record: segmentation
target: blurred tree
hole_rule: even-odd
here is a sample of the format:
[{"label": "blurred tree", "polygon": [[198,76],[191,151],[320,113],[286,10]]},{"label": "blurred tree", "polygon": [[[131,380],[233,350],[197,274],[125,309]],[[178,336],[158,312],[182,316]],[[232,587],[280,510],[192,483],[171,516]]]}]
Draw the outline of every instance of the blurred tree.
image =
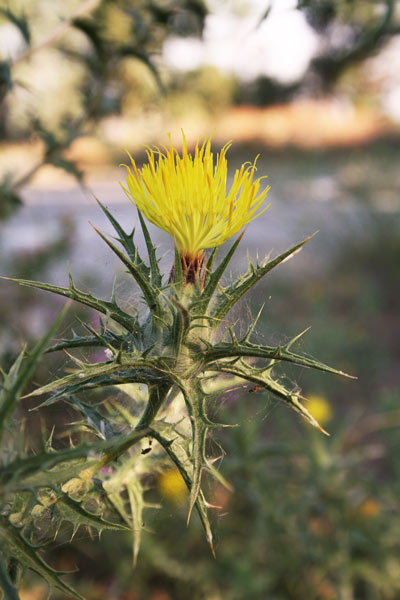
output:
[{"label": "blurred tree", "polygon": [[278,104],[290,102],[295,95],[300,90],[302,83],[298,82],[291,84],[287,84],[281,83],[270,77],[264,76],[259,76],[254,81],[238,86],[234,98],[235,103],[239,105],[244,104],[249,104],[258,106],[262,106]]},{"label": "blurred tree", "polygon": [[195,107],[209,114],[215,114],[225,110],[231,106],[232,100],[235,96],[237,87],[237,79],[232,75],[226,74],[222,72],[214,66],[209,65],[205,65],[200,68],[182,73],[174,73],[169,86],[167,103],[171,113],[179,114],[183,114],[189,110],[193,113]]},{"label": "blurred tree", "polygon": [[354,0],[299,0],[298,8],[304,12],[309,23],[321,37],[321,49],[319,53],[312,61],[310,67],[311,72],[315,74],[322,89],[329,89],[349,67],[362,61],[374,53],[393,35],[399,32],[398,14],[396,20],[396,7],[399,3],[395,0],[373,1],[369,0],[361,2]]},{"label": "blurred tree", "polygon": [[[34,3],[22,0],[11,4],[8,0],[0,0],[0,28],[10,34],[10,28],[18,31],[20,39],[17,50],[6,47],[0,65],[0,97],[1,107],[0,128],[2,139],[7,140],[34,135],[44,143],[40,161],[21,176],[6,174],[0,182],[0,218],[5,218],[21,203],[20,190],[43,165],[50,164],[63,169],[82,181],[83,174],[74,162],[66,157],[66,151],[77,137],[91,132],[104,117],[119,113],[129,86],[121,75],[121,67],[129,60],[139,61],[151,72],[157,83],[159,95],[163,88],[156,57],[166,36],[171,33],[175,35],[201,35],[207,8],[201,0],[156,1],[146,2],[142,0],[86,0],[76,10],[76,1],[49,3],[45,0]],[[54,87],[62,97],[57,111],[52,116],[47,109]],[[29,101],[24,104],[21,97],[29,94]],[[39,62],[42,55],[46,58],[46,63]]]},{"label": "blurred tree", "polygon": [[[400,19],[399,2],[395,0],[298,0],[297,10],[303,13],[308,23],[319,37],[318,51],[309,64],[305,74],[298,80],[288,83],[282,83],[273,78],[261,76],[250,83],[246,82],[239,87],[235,99],[236,103],[254,104],[261,106],[288,102],[297,94],[318,94],[330,92],[340,83],[340,78],[351,69],[379,51],[386,42],[400,31]],[[270,16],[270,6],[265,12],[260,24]]]}]

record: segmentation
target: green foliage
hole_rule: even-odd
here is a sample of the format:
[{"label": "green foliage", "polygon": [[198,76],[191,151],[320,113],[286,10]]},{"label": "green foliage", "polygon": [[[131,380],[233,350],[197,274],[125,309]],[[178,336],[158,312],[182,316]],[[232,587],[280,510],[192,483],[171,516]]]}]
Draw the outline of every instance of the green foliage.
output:
[{"label": "green foliage", "polygon": [[[398,483],[399,455],[397,451],[399,415],[396,393],[385,409],[383,399],[379,397],[379,406],[360,417],[361,412],[347,409],[344,415],[335,400],[329,424],[332,437],[322,436],[306,423],[280,410],[262,394],[252,394],[244,391],[223,406],[213,406],[220,419],[233,419],[241,425],[217,436],[226,453],[219,466],[234,488],[229,490],[208,479],[207,495],[211,502],[222,507],[216,519],[216,561],[211,561],[205,548],[201,547],[201,531],[193,525],[186,530],[182,513],[184,507],[177,506],[175,516],[167,509],[158,514],[154,525],[157,529],[157,545],[149,536],[143,540],[139,568],[132,591],[132,580],[118,566],[127,550],[126,543],[120,550],[102,581],[117,569],[120,595],[129,589],[139,597],[149,597],[157,588],[177,600],[186,600],[188,586],[195,590],[193,597],[197,600],[217,599],[326,600],[346,596],[358,600],[395,600],[400,593]],[[116,551],[103,544],[98,555],[112,557]]]},{"label": "green foliage", "polygon": [[55,587],[67,594],[75,598],[82,600],[82,596],[77,593],[59,577],[59,573],[50,567],[41,557],[36,546],[26,539],[19,529],[11,523],[8,517],[0,517],[0,529],[2,536],[2,540],[7,553],[15,560],[22,565],[34,571],[43,577],[51,587]]},{"label": "green foliage", "polygon": [[26,15],[22,14],[18,15],[9,8],[0,8],[0,14],[2,15],[17,27],[21,34],[25,42],[28,46],[31,42],[31,34],[28,20]]},{"label": "green foliage", "polygon": [[4,593],[6,598],[10,600],[18,600],[18,595],[16,590],[3,563],[0,558],[0,586]]},{"label": "green foliage", "polygon": [[[330,93],[341,89],[346,94],[354,97],[367,91],[364,82],[362,91],[342,86],[342,77],[349,73],[354,84],[354,69],[361,65],[372,55],[376,54],[399,29],[399,15],[396,9],[396,0],[383,0],[378,4],[372,0],[360,2],[353,0],[297,0],[297,7],[322,43],[320,49],[311,59],[307,68],[309,78],[303,75],[294,81],[283,83],[275,78],[263,75],[251,82],[239,85],[235,93],[235,100],[237,104],[265,106],[290,102],[303,92],[314,95],[318,92]],[[260,22],[269,17],[270,11],[268,7]],[[346,36],[341,35],[346,27]]]},{"label": "green foliage", "polygon": [[[42,559],[35,546],[23,533],[18,521],[13,520],[15,505],[19,505],[17,510],[21,515],[32,508],[31,501],[25,502],[14,487],[13,482],[19,489],[26,485],[30,490],[29,496],[34,497],[41,485],[36,486],[35,481],[28,477],[29,484],[25,478],[27,474],[38,474],[47,466],[43,456],[35,457],[36,465],[32,465],[32,460],[19,456],[13,460],[13,453],[8,452],[8,445],[3,442],[2,455],[2,466],[0,475],[2,483],[0,494],[2,509],[2,515],[0,519],[1,541],[1,550],[9,565],[8,569],[1,563],[1,586],[7,598],[16,598],[17,594],[10,577],[10,564],[14,561],[39,573],[49,584],[71,594],[77,598],[81,597],[59,578],[59,574]],[[29,381],[37,364],[59,325],[64,315],[61,314],[49,331],[29,354],[23,350],[8,373],[2,373],[2,379],[0,397],[0,434],[1,438],[11,434],[9,422],[21,397],[22,392]],[[57,459],[63,461],[70,457],[61,452],[62,457],[57,455],[52,457],[53,464],[57,464]],[[20,453],[23,452],[23,438],[19,437]],[[26,460],[30,463],[27,470]]]},{"label": "green foliage", "polygon": [[23,350],[8,373],[3,373],[3,379],[1,384],[0,399],[0,439],[14,411],[24,389],[31,377],[42,355],[59,326],[64,316],[66,308],[60,316],[54,323],[47,333],[34,348],[31,352],[27,353]]},{"label": "green foliage", "polygon": [[[0,196],[1,200],[0,209],[0,219],[5,219],[14,212],[14,210],[22,204],[22,200],[15,189],[13,179],[11,175],[7,174],[0,183]],[[0,78],[2,67],[0,63]]]},{"label": "green foliage", "polygon": [[[101,206],[118,236],[122,250],[102,234],[98,233],[120,260],[142,293],[148,310],[132,314],[119,308],[114,291],[109,302],[78,290],[69,274],[69,288],[25,280],[14,280],[24,285],[67,297],[96,311],[100,317],[99,329],[86,325],[90,335],[76,335],[50,346],[58,321],[30,354],[20,356],[3,381],[1,417],[5,429],[27,381],[43,352],[60,349],[103,348],[108,360],[89,362],[68,354],[76,367],[72,372],[32,391],[29,398],[49,394],[42,407],[63,400],[78,413],[80,419],[74,423],[71,432],[79,435],[79,443],[54,451],[52,436],[35,456],[24,450],[19,456],[7,455],[0,477],[3,484],[3,506],[9,506],[2,518],[4,543],[1,549],[6,560],[14,560],[42,575],[49,584],[66,592],[70,588],[36,551],[33,540],[38,536],[42,544],[61,534],[65,521],[72,525],[72,538],[80,526],[96,530],[130,528],[133,533],[133,550],[136,563],[141,536],[143,510],[147,507],[145,481],[155,471],[163,452],[179,470],[190,492],[188,519],[195,508],[214,553],[207,501],[202,486],[204,471],[221,482],[223,477],[213,467],[208,451],[209,432],[229,425],[212,422],[207,413],[210,399],[230,391],[233,385],[250,384],[255,389],[264,389],[283,400],[315,427],[322,429],[303,405],[300,390],[286,387],[277,370],[287,364],[345,375],[315,360],[290,351],[302,334],[287,343],[272,347],[253,344],[250,340],[255,323],[240,341],[225,319],[227,313],[266,273],[302,248],[307,239],[271,261],[249,266],[249,271],[228,288],[221,288],[220,280],[240,240],[236,241],[217,267],[212,271],[214,252],[209,262],[204,284],[183,282],[178,262],[171,281],[163,286],[156,253],[144,222],[140,217],[148,253],[148,265],[140,256],[134,242],[134,232],[128,235],[107,209]],[[150,457],[134,448],[146,437],[158,442]],[[170,413],[177,404],[181,407],[172,419]],[[128,400],[119,401],[120,392],[128,396]],[[16,500],[8,505],[12,493]],[[140,390],[147,385],[147,395]],[[9,583],[4,577],[4,590]],[[228,332],[231,341],[224,341]]]}]

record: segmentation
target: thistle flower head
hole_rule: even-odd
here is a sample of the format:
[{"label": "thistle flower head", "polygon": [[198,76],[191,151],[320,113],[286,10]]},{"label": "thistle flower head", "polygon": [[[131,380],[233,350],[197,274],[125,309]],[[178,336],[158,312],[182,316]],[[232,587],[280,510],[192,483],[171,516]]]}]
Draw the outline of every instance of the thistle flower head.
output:
[{"label": "thistle flower head", "polygon": [[186,140],[183,133],[183,148],[181,157],[170,141],[169,149],[163,145],[162,150],[157,147],[147,150],[148,163],[139,170],[131,156],[131,168],[127,167],[128,173],[125,191],[128,196],[148,220],[172,236],[178,248],[180,255],[190,262],[199,257],[205,249],[219,246],[266,210],[267,206],[262,206],[269,189],[269,185],[260,191],[261,178],[255,179],[256,162],[243,164],[235,173],[231,188],[227,190],[227,166],[226,153],[232,143],[227,143],[215,157],[211,150],[211,139],[206,137],[202,143],[198,142],[193,155],[188,152]]}]

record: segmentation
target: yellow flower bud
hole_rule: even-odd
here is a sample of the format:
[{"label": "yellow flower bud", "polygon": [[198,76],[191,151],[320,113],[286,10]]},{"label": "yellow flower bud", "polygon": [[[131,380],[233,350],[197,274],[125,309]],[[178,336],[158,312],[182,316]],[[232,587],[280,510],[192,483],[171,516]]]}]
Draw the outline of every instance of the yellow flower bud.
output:
[{"label": "yellow flower bud", "polygon": [[329,402],[326,398],[320,395],[312,395],[308,397],[308,401],[306,405],[307,409],[320,425],[324,425],[330,421],[333,415],[333,411]]},{"label": "yellow flower bud", "polygon": [[178,469],[168,469],[161,474],[158,480],[158,488],[160,493],[165,499],[174,503],[179,504],[184,501],[188,493],[187,487]]}]

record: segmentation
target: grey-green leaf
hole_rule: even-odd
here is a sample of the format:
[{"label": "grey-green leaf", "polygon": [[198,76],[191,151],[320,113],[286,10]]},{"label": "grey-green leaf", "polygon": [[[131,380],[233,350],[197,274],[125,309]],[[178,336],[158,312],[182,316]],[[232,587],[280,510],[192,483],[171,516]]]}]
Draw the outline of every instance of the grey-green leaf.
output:
[{"label": "grey-green leaf", "polygon": [[97,311],[111,318],[130,332],[134,330],[135,326],[135,318],[125,312],[114,302],[101,300],[95,297],[90,294],[77,289],[72,283],[69,288],[65,288],[44,283],[28,280],[0,277],[0,278],[18,283],[21,285],[47,291],[72,299]]},{"label": "grey-green leaf", "polygon": [[7,553],[23,565],[39,574],[48,583],[50,587],[56,587],[67,595],[79,600],[85,599],[59,577],[60,573],[55,570],[46,563],[32,544],[24,538],[22,532],[11,524],[7,517],[0,515],[0,530],[7,549]]},{"label": "grey-green leaf", "polygon": [[313,234],[272,260],[263,265],[258,265],[255,267],[250,263],[249,269],[245,275],[237,280],[232,286],[217,298],[215,307],[212,314],[217,319],[222,320],[231,309],[240,299],[247,292],[263,277],[275,267],[300,250],[313,236]]},{"label": "grey-green leaf", "polygon": [[8,375],[5,376],[0,394],[0,439],[4,428],[8,420],[12,414],[20,398],[24,388],[29,381],[42,355],[45,351],[50,341],[59,327],[68,309],[67,305],[46,333],[36,345],[31,352],[22,351],[12,367]]},{"label": "grey-green leaf", "polygon": [[16,589],[11,581],[3,562],[0,557],[0,586],[4,593],[5,600],[20,600]]}]

